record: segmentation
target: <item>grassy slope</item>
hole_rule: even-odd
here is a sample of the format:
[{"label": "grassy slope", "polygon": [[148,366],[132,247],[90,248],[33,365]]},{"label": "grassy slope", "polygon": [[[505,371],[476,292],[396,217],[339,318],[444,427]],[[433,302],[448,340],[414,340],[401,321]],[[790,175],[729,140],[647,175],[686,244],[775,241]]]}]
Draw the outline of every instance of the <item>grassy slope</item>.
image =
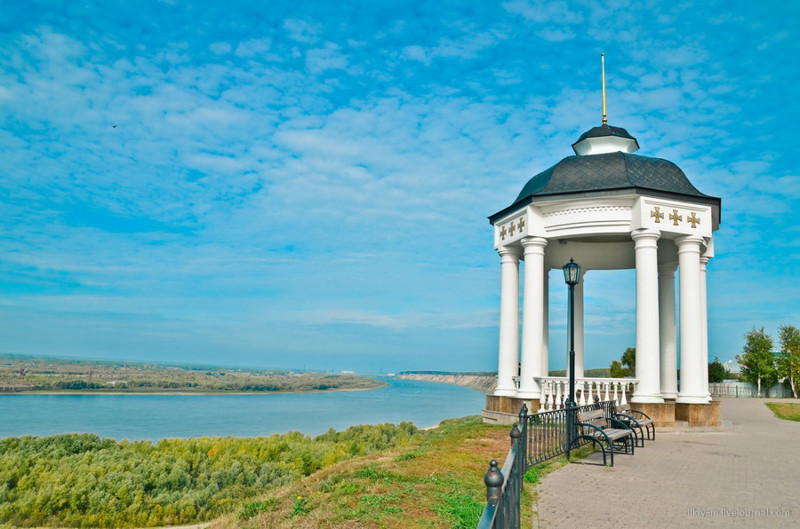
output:
[{"label": "grassy slope", "polygon": [[[404,446],[332,466],[291,485],[271,492],[258,500],[245,503],[235,516],[229,515],[211,522],[209,529],[293,529],[376,528],[399,529],[435,528],[474,529],[481,515],[485,500],[485,487],[483,480],[490,459],[497,459],[502,467],[510,447],[509,426],[483,425],[479,417],[445,420],[428,439],[412,441]],[[566,459],[562,457],[530,468],[527,473],[522,502],[522,527],[531,527],[535,515],[536,484],[548,473],[566,464]],[[579,459],[590,452],[590,447],[585,447],[574,454]]]},{"label": "grassy slope", "polygon": [[[490,459],[495,458],[502,464],[509,450],[508,426],[483,425],[477,416],[443,422],[428,439],[413,441],[405,446],[336,465],[274,492],[255,502],[246,503],[237,517],[229,516],[218,519],[212,525],[212,529],[228,529],[233,527],[262,528],[336,528],[341,527],[384,528],[474,528],[481,514],[485,499],[485,487],[482,480]],[[530,525],[531,487],[527,487],[523,512],[527,517],[522,525]]]}]

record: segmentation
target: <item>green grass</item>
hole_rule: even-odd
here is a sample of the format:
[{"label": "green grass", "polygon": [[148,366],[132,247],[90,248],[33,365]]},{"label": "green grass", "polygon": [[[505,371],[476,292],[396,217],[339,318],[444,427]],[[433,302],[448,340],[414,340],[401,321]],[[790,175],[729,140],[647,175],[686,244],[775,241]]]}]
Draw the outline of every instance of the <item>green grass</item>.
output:
[{"label": "green grass", "polygon": [[766,406],[771,409],[775,416],[781,419],[800,422],[800,404],[796,403],[766,403]]},{"label": "green grass", "polygon": [[[491,459],[504,460],[510,448],[509,426],[484,425],[479,416],[443,421],[439,427],[396,448],[335,465],[282,488],[268,492],[266,497],[248,505],[248,512],[216,520],[211,528],[245,527],[249,529],[274,528],[342,528],[347,527],[404,529],[421,528],[475,528],[485,504],[485,488],[483,477]],[[531,487],[527,487],[523,501],[524,526],[531,526]]]},{"label": "green grass", "polygon": [[[509,451],[509,427],[483,424],[479,416],[445,421],[438,428],[399,447],[332,466],[282,488],[267,492],[267,497],[249,509],[256,515],[220,518],[209,529],[230,529],[237,526],[252,529],[332,529],[336,528],[439,529],[474,529],[485,506],[485,486],[483,480],[490,459],[496,459],[501,465]],[[522,527],[532,527],[537,498],[536,488],[544,476],[568,463],[564,456],[532,467],[526,472],[522,503]],[[592,452],[589,445],[572,452],[573,461]]]}]

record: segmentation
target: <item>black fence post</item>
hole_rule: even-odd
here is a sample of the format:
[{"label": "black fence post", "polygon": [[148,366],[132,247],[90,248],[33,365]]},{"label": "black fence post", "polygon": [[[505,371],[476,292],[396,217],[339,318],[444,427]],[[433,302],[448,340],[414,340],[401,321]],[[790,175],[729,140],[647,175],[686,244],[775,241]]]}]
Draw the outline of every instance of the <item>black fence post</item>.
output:
[{"label": "black fence post", "polygon": [[522,435],[516,423],[509,432],[511,449],[515,454],[510,474],[507,478],[506,490],[504,495],[503,502],[504,519],[507,527],[514,528],[519,527],[519,521],[521,505],[521,478],[523,470],[521,466],[519,457],[521,450],[520,448]]},{"label": "black fence post", "polygon": [[521,428],[522,443],[520,446],[521,455],[519,457],[525,471],[527,468],[527,448],[529,443],[528,432],[528,408],[524,403],[519,413],[519,424]]}]

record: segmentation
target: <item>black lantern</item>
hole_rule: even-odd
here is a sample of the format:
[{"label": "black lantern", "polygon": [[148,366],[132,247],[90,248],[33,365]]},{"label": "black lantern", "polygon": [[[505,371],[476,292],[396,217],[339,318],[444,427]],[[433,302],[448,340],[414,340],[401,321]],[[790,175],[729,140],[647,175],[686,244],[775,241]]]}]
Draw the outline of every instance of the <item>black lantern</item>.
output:
[{"label": "black lantern", "polygon": [[578,284],[580,280],[580,272],[581,268],[579,264],[574,262],[575,261],[571,258],[569,263],[565,264],[562,269],[564,273],[565,281],[567,285],[574,286]]},{"label": "black lantern", "polygon": [[568,320],[569,334],[569,393],[566,412],[567,422],[567,458],[569,461],[571,445],[575,438],[575,424],[576,404],[574,400],[575,396],[575,362],[574,339],[574,287],[580,282],[580,265],[571,258],[569,263],[565,264],[562,268],[564,275],[565,281],[569,288]]}]

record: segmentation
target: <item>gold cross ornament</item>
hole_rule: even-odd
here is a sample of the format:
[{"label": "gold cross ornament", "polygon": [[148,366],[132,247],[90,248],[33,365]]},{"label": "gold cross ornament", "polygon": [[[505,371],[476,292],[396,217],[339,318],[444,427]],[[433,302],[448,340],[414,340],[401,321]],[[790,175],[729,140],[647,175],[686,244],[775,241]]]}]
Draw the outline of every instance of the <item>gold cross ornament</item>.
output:
[{"label": "gold cross ornament", "polygon": [[513,221],[510,224],[510,235],[513,236],[514,236],[515,230],[517,229]]},{"label": "gold cross ornament", "polygon": [[669,216],[669,220],[673,221],[673,226],[678,226],[679,221],[683,221],[683,217],[680,215],[678,215],[678,211],[677,209],[673,209],[673,214],[672,212]]},{"label": "gold cross ornament", "polygon": [[525,221],[524,217],[521,217],[518,222],[518,228],[520,231],[520,232],[524,229],[525,225]]},{"label": "gold cross ornament", "polygon": [[500,231],[501,240],[504,240],[506,236],[507,232],[507,230],[505,226],[504,225]]},{"label": "gold cross ornament", "polygon": [[692,224],[692,228],[696,228],[698,224],[702,223],[701,222],[701,219],[697,217],[696,216],[695,212],[691,212],[691,216],[686,219],[686,223],[687,222]]},{"label": "gold cross ornament", "polygon": [[651,211],[650,216],[655,219],[655,223],[660,223],[660,219],[663,219],[665,215],[663,214],[665,213],[661,212],[659,207],[655,207],[653,211]]}]

